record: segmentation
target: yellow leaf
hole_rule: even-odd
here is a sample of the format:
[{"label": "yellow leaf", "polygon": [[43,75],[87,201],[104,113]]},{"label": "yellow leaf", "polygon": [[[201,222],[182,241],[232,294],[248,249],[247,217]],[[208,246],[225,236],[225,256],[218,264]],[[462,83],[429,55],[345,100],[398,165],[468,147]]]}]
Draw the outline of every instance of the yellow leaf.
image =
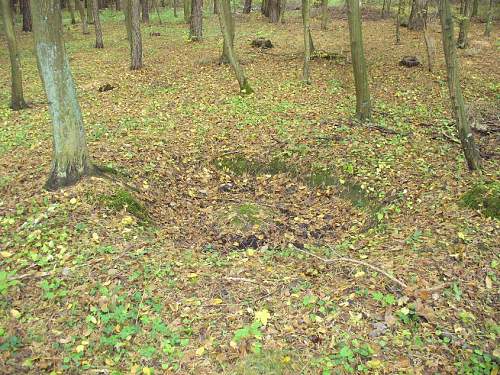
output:
[{"label": "yellow leaf", "polygon": [[237,349],[238,348],[238,344],[234,341],[230,341],[230,345],[233,349]]},{"label": "yellow leaf", "polygon": [[70,203],[74,205],[75,204],[77,203],[77,199],[75,198],[71,198],[70,201]]},{"label": "yellow leaf", "polygon": [[255,250],[251,248],[247,249],[247,255],[250,256],[254,256],[255,254]]},{"label": "yellow leaf", "polygon": [[255,319],[261,322],[263,326],[267,325],[268,320],[270,317],[271,316],[268,310],[266,309],[262,309],[264,310],[257,311],[255,314]]},{"label": "yellow leaf", "polygon": [[125,216],[121,221],[122,225],[128,225],[133,224],[134,220],[131,216]]},{"label": "yellow leaf", "polygon": [[196,351],[196,355],[201,356],[203,355],[205,351],[205,347],[201,346],[203,347],[199,347]]},{"label": "yellow leaf", "polygon": [[153,373],[152,369],[148,367],[144,367],[142,370],[143,374],[146,375],[152,375]]},{"label": "yellow leaf", "polygon": [[75,349],[76,352],[78,353],[82,353],[85,349],[84,345],[78,345]]},{"label": "yellow leaf", "polygon": [[367,367],[371,369],[377,369],[381,367],[382,367],[383,364],[382,361],[378,360],[374,359],[376,360],[371,360],[366,362]]},{"label": "yellow leaf", "polygon": [[285,356],[282,358],[282,362],[286,364],[290,362],[291,360],[290,356]]},{"label": "yellow leaf", "polygon": [[486,276],[485,280],[486,288],[488,289],[492,289],[493,285],[491,278],[488,276]]},{"label": "yellow leaf", "polygon": [[20,318],[21,314],[18,310],[14,309],[11,309],[10,312],[11,316],[16,319]]},{"label": "yellow leaf", "polygon": [[212,304],[217,305],[221,304],[223,301],[223,300],[219,298],[216,298],[212,300]]},{"label": "yellow leaf", "polygon": [[3,258],[8,258],[12,256],[12,253],[11,253],[7,251],[1,251],[0,254]]}]

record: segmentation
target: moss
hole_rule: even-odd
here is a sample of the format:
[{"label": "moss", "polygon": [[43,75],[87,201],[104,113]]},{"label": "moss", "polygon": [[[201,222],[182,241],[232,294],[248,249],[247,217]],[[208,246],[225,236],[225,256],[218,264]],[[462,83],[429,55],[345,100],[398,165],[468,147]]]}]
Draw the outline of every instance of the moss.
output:
[{"label": "moss", "polygon": [[114,193],[110,195],[106,194],[100,195],[100,200],[105,203],[108,208],[118,211],[124,209],[129,213],[133,215],[141,221],[145,222],[149,221],[149,216],[147,211],[145,207],[128,191],[123,189],[119,189]]},{"label": "moss", "polygon": [[290,356],[280,351],[265,351],[259,354],[249,354],[239,362],[236,366],[234,373],[238,375],[278,375],[296,373],[294,370],[299,371],[299,368],[294,369],[295,365],[292,361]]},{"label": "moss", "polygon": [[248,79],[245,79],[241,88],[240,89],[240,93],[243,95],[249,95],[253,93],[254,93],[254,91],[251,87],[247,80]]},{"label": "moss", "polygon": [[464,194],[461,200],[466,207],[479,210],[486,216],[499,219],[500,213],[500,183],[495,181],[491,182],[481,182],[472,187],[468,192]]},{"label": "moss", "polygon": [[272,175],[291,172],[293,175],[296,170],[283,160],[275,158],[268,162],[263,162],[251,160],[241,155],[236,155],[238,156],[222,158],[216,160],[215,164],[218,169],[227,170],[237,175],[241,175],[245,174],[256,175],[270,174]]}]

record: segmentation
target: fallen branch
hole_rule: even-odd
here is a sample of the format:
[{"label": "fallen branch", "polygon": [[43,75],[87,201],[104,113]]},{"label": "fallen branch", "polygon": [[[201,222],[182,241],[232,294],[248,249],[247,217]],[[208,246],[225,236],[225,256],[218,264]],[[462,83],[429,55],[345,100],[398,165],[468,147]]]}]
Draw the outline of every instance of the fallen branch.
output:
[{"label": "fallen branch", "polygon": [[385,276],[398,285],[404,289],[408,287],[405,283],[399,280],[385,271],[378,267],[363,261],[350,258],[346,257],[339,257],[331,259],[324,258],[313,253],[294,247],[295,250],[303,253],[318,259],[328,264],[338,262],[346,262],[364,266],[373,270]]}]

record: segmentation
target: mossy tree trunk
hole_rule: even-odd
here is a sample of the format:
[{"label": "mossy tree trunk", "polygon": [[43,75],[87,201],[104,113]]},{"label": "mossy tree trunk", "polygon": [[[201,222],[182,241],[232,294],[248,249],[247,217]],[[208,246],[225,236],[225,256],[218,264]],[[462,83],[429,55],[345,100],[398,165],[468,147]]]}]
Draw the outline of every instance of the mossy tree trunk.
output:
[{"label": "mossy tree trunk", "polygon": [[23,31],[27,32],[31,32],[32,30],[32,20],[30,6],[29,0],[20,0],[20,7],[23,19],[22,28]]},{"label": "mossy tree trunk", "polygon": [[371,107],[369,90],[367,69],[364,54],[359,0],[347,0],[347,8],[350,39],[352,63],[354,76],[356,96],[356,117],[361,121],[369,120],[371,117]]},{"label": "mossy tree trunk", "polygon": [[456,126],[462,147],[469,170],[476,170],[481,168],[481,160],[479,152],[476,146],[466,113],[464,101],[459,80],[458,64],[456,54],[453,22],[451,8],[448,0],[439,0],[439,6],[440,20],[441,24],[443,48],[445,57],[447,72],[449,93]]},{"label": "mossy tree trunk", "polygon": [[492,24],[493,12],[493,1],[495,0],[490,0],[489,3],[489,7],[488,9],[484,35],[487,37],[489,37],[491,33]]},{"label": "mossy tree trunk", "polygon": [[22,81],[22,72],[20,59],[15,32],[12,9],[11,8],[11,4],[9,0],[0,0],[1,4],[1,11],[3,20],[4,30],[6,35],[11,65],[11,108],[15,110],[19,110],[27,107],[26,103],[24,99]]},{"label": "mossy tree trunk", "polygon": [[328,20],[328,0],[321,0],[321,29],[323,30],[327,30]]},{"label": "mossy tree trunk", "polygon": [[244,2],[243,13],[248,14],[251,12],[252,4],[252,0],[245,0]]},{"label": "mossy tree trunk", "polygon": [[422,30],[424,25],[424,14],[423,10],[425,5],[425,0],[413,0],[410,14],[408,24],[408,29],[413,30]]},{"label": "mossy tree trunk", "polygon": [[226,49],[225,54],[234,71],[240,87],[240,92],[245,95],[253,93],[253,91],[247,80],[235,54],[233,45],[234,41],[234,22],[232,18],[231,7],[230,0],[219,0],[218,3],[219,8],[218,11],[220,26],[224,41],[224,45]]},{"label": "mossy tree trunk", "polygon": [[82,30],[83,34],[89,34],[89,32],[87,18],[83,4],[84,3],[80,0],[75,0],[75,6],[76,6],[79,13],[82,24]]},{"label": "mossy tree trunk", "polygon": [[130,48],[131,60],[130,70],[136,70],[141,69],[143,65],[142,52],[142,39],[140,27],[140,4],[139,0],[124,0],[124,7],[125,21]]},{"label": "mossy tree trunk", "polygon": [[95,49],[96,48],[100,49],[104,48],[102,30],[99,13],[99,9],[98,0],[92,0],[93,2],[93,11],[94,25],[96,37]]},{"label": "mossy tree trunk", "polygon": [[92,174],[93,168],[88,155],[81,111],[77,98],[75,87],[62,37],[63,33],[60,4],[60,0],[31,0],[36,53],[39,72],[42,79],[49,104],[49,110],[52,118],[53,128],[53,159],[51,171],[45,187],[50,190],[54,190],[75,183],[84,176]]},{"label": "mossy tree trunk", "polygon": [[201,41],[203,34],[203,0],[192,0],[191,5],[190,35],[190,40],[195,41]]},{"label": "mossy tree trunk", "polygon": [[[76,20],[74,11],[74,7],[72,1],[74,0],[68,0],[68,8],[70,13],[71,19],[71,24],[76,24]],[[79,0],[75,0],[73,1],[77,1]]]},{"label": "mossy tree trunk", "polygon": [[[233,49],[234,51],[234,45],[235,31],[234,20],[232,16],[231,14],[231,16],[227,21],[226,26],[228,30],[229,34],[229,41],[230,45]],[[228,64],[230,63],[229,56],[228,48],[227,48],[225,40],[223,42],[223,49],[222,54],[219,61],[220,64]],[[219,4],[218,4],[220,0],[216,0],[217,2],[217,6],[220,8]],[[218,10],[216,14],[220,14]]]},{"label": "mossy tree trunk", "polygon": [[184,18],[185,23],[189,23],[191,18],[191,0],[183,0]]},{"label": "mossy tree trunk", "polygon": [[457,41],[457,47],[463,49],[468,47],[468,35],[470,27],[471,9],[471,0],[465,0],[463,12],[460,22],[459,34]]},{"label": "mossy tree trunk", "polygon": [[311,49],[311,45],[310,40],[311,42],[310,25],[310,7],[309,0],[302,0],[302,12],[303,26],[304,48],[303,76],[304,83],[305,81],[308,85],[310,82],[310,69]]}]

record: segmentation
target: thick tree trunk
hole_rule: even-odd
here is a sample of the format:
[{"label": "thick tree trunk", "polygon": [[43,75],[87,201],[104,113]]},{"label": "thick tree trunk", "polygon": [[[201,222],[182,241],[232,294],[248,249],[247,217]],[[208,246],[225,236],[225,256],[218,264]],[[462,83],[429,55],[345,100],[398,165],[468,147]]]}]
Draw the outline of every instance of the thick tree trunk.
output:
[{"label": "thick tree trunk", "polygon": [[[70,12],[71,20],[71,24],[76,24],[76,20],[74,11],[74,7],[72,3],[73,0],[68,0],[68,8]],[[73,1],[77,1],[79,0],[75,0]]]},{"label": "thick tree trunk", "polygon": [[149,15],[149,0],[140,0],[142,8],[142,22],[147,24],[150,20]]},{"label": "thick tree trunk", "polygon": [[92,0],[93,2],[93,13],[94,23],[96,38],[95,48],[101,49],[104,48],[103,40],[102,29],[100,21],[99,12],[98,0]]},{"label": "thick tree trunk", "polygon": [[422,30],[424,25],[424,14],[423,10],[425,5],[425,0],[413,0],[409,19],[408,24],[408,29],[413,30]]},{"label": "thick tree trunk", "polygon": [[279,19],[280,11],[280,6],[279,8],[280,1],[278,0],[267,0],[268,8],[268,14],[269,20],[273,23],[278,23]]},{"label": "thick tree trunk", "polygon": [[143,65],[142,58],[142,39],[140,27],[140,4],[139,0],[125,0],[124,5],[125,20],[130,48],[131,58],[131,63],[130,70],[136,70],[141,69]]},{"label": "thick tree trunk", "polygon": [[31,32],[32,30],[32,21],[29,0],[20,0],[20,7],[23,19],[23,21],[22,30],[26,32]]},{"label": "thick tree trunk", "polygon": [[219,0],[218,3],[219,9],[218,9],[220,25],[226,49],[227,57],[234,71],[240,87],[240,92],[245,95],[253,93],[253,91],[247,80],[236,56],[234,52],[233,45],[234,36],[232,34],[232,29],[234,31],[231,9],[230,0]]},{"label": "thick tree trunk", "polygon": [[115,10],[117,11],[121,11],[121,0],[114,0],[116,1],[115,4]]},{"label": "thick tree trunk", "polygon": [[328,0],[321,0],[321,29],[323,30],[327,30],[328,20]]},{"label": "thick tree trunk", "polygon": [[485,27],[484,35],[487,37],[489,37],[491,33],[492,24],[493,12],[493,1],[495,0],[490,0],[489,3],[489,8],[487,13],[487,17]]},{"label": "thick tree trunk", "polygon": [[191,18],[191,0],[183,0],[184,14],[184,19],[185,23],[189,23]]},{"label": "thick tree trunk", "polygon": [[371,107],[368,81],[368,77],[365,59],[363,45],[360,8],[359,5],[359,0],[347,0],[347,8],[350,38],[352,63],[354,76],[356,95],[356,116],[361,121],[369,120],[371,117]]},{"label": "thick tree trunk", "polygon": [[243,13],[248,14],[251,12],[252,2],[252,0],[245,0],[244,2]]},{"label": "thick tree trunk", "polygon": [[49,110],[52,118],[53,128],[53,159],[51,171],[45,187],[50,190],[73,184],[86,175],[92,174],[93,170],[87,150],[82,116],[76,93],[75,87],[62,37],[63,33],[60,4],[60,0],[31,0],[35,43],[39,72],[42,79],[49,104]]},{"label": "thick tree trunk", "polygon": [[310,26],[310,7],[309,0],[302,0],[302,10],[303,26],[304,48],[303,78],[304,82],[308,84],[310,83],[310,68],[311,48],[310,39],[311,41]]},{"label": "thick tree trunk", "polygon": [[471,9],[471,0],[465,0],[465,2],[462,17],[460,22],[460,26],[458,38],[457,43],[457,47],[463,49],[468,47],[468,35],[470,27]]},{"label": "thick tree trunk", "polygon": [[191,9],[190,32],[190,40],[195,41],[199,41],[202,39],[203,29],[202,23],[203,21],[203,0],[192,0],[191,5]]},{"label": "thick tree trunk", "polygon": [[82,30],[83,34],[89,34],[87,19],[87,18],[83,4],[84,3],[80,0],[75,0],[75,6],[76,6],[79,13],[82,24]]},{"label": "thick tree trunk", "polygon": [[447,69],[448,85],[451,103],[457,129],[465,157],[469,170],[476,170],[481,168],[481,161],[479,152],[476,146],[466,113],[464,101],[459,80],[458,64],[456,54],[452,14],[450,5],[448,0],[439,0],[439,10],[441,25],[443,47]]},{"label": "thick tree trunk", "polygon": [[11,109],[18,110],[27,107],[23,94],[22,78],[22,74],[19,51],[18,51],[12,12],[11,5],[9,0],[1,0],[1,10],[3,21],[9,52],[11,67]]}]

